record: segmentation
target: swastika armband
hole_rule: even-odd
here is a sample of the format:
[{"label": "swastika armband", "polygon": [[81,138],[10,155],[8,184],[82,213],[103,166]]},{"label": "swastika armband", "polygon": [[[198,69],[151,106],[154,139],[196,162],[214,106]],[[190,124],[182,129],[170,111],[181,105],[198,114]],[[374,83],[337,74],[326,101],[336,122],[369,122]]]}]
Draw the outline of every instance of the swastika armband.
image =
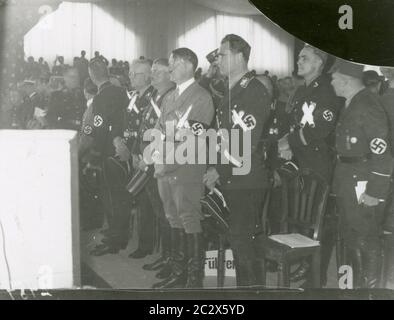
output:
[{"label": "swastika armband", "polygon": [[104,122],[102,117],[99,115],[95,115],[94,118],[93,123],[95,127],[100,127],[103,123]]},{"label": "swastika armband", "polygon": [[378,138],[374,138],[370,143],[370,150],[375,154],[381,155],[382,154],[386,152],[387,148],[387,143],[384,139]]},{"label": "swastika armband", "polygon": [[331,122],[334,118],[334,116],[332,112],[333,111],[331,111],[328,109],[323,112],[323,116],[324,120],[329,121],[327,122]]},{"label": "swastika armband", "polygon": [[92,133],[93,129],[90,125],[86,125],[83,130],[84,134],[89,135]]},{"label": "swastika armband", "polygon": [[232,116],[233,126],[234,128],[237,124],[241,127],[243,131],[248,131],[252,130],[256,127],[257,123],[256,118],[251,114],[247,114],[243,111],[242,110],[238,112],[236,110],[232,110]]},{"label": "swastika armband", "polygon": [[209,127],[205,124],[201,122],[197,121],[190,120],[188,121],[192,132],[194,135],[199,136],[203,134],[205,130],[209,129],[207,128]]}]

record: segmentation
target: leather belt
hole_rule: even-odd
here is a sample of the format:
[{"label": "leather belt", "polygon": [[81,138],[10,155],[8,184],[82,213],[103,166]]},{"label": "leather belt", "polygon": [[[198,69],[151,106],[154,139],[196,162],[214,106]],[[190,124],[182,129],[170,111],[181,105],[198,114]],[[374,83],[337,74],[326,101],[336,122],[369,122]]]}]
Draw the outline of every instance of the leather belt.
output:
[{"label": "leather belt", "polygon": [[362,162],[366,161],[372,157],[368,154],[364,156],[337,156],[337,158],[341,163],[345,163],[349,164]]}]

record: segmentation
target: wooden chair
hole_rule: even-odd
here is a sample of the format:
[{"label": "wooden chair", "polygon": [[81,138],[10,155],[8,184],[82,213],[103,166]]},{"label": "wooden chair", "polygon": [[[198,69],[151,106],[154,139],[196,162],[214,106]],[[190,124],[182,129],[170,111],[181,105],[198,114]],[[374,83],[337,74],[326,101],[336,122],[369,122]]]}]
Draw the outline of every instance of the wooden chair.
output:
[{"label": "wooden chair", "polygon": [[[324,178],[309,170],[302,170],[298,176],[290,181],[283,179],[281,188],[282,192],[282,214],[281,231],[279,235],[267,235],[261,234],[256,239],[257,254],[263,265],[268,260],[275,261],[278,265],[278,287],[290,287],[290,268],[291,264],[306,258],[312,258],[312,278],[314,287],[320,287],[320,240],[323,217],[329,193],[329,187]],[[263,210],[263,221],[267,221],[267,214],[268,210]],[[263,278],[266,279],[266,268],[263,269]]]}]

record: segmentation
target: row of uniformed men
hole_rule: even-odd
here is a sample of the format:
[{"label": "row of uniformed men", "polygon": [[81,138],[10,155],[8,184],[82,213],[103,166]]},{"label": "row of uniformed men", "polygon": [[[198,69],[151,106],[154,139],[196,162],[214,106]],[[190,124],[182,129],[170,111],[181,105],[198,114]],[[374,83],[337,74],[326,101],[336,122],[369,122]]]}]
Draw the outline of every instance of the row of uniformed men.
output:
[{"label": "row of uniformed men", "polygon": [[[232,175],[232,164],[211,166],[206,170],[205,166],[185,164],[169,164],[155,165],[154,175],[158,180],[150,179],[141,195],[141,204],[152,203],[158,215],[166,214],[162,224],[170,223],[163,241],[163,257],[145,269],[160,269],[159,277],[166,278],[156,287],[202,287],[203,258],[200,198],[204,195],[204,185],[211,189],[220,182],[231,213],[229,238],[234,257],[238,286],[258,285],[261,280],[253,244],[256,218],[260,212],[263,192],[272,186],[271,176],[264,162],[264,150],[260,143],[269,117],[271,100],[266,89],[247,68],[251,47],[243,38],[230,34],[223,39],[215,62],[221,71],[229,80],[222,98],[216,106],[216,127],[239,130],[241,137],[248,130],[251,135],[251,171],[245,175]],[[348,247],[365,255],[372,255],[369,245],[378,243],[379,213],[387,194],[391,173],[391,158],[388,141],[388,124],[384,111],[375,97],[363,88],[361,81],[362,66],[340,61],[334,65],[332,83],[321,73],[327,58],[326,54],[310,46],[306,46],[299,55],[298,72],[305,80],[305,85],[299,88],[292,100],[289,132],[278,140],[277,149],[282,159],[295,161],[300,168],[308,168],[323,176],[330,184],[336,161],[334,186],[341,220],[341,227]],[[187,120],[207,127],[211,125],[215,112],[210,94],[193,80],[193,76],[198,64],[197,56],[190,49],[180,48],[171,53],[168,68],[164,60],[155,61],[152,68],[153,89],[146,82],[149,67],[143,60],[132,64],[130,77],[136,92],[129,98],[125,91],[110,84],[105,64],[98,59],[91,62],[89,68],[91,78],[100,90],[93,100],[91,118],[83,127],[84,135],[90,137],[91,144],[102,153],[104,174],[111,198],[110,233],[92,253],[98,255],[117,251],[127,245],[129,197],[125,188],[127,174],[132,168],[144,170],[146,166],[140,156],[144,148],[141,138],[143,131],[155,125],[165,131],[166,122],[176,121],[193,106]],[[357,199],[354,187],[361,181],[367,181],[366,188]],[[244,125],[234,121],[232,115],[234,110],[240,114]],[[346,98],[346,107],[339,117],[341,102],[338,96]],[[374,272],[364,272],[368,285],[376,281],[368,275]],[[154,105],[160,106],[160,117],[155,109]],[[336,131],[335,148],[331,139]],[[140,249],[136,257],[146,254]],[[333,150],[339,154],[335,162]],[[171,90],[173,86],[171,80],[176,84],[175,90]],[[156,201],[158,192],[162,201]],[[274,174],[276,180],[281,176]]]}]

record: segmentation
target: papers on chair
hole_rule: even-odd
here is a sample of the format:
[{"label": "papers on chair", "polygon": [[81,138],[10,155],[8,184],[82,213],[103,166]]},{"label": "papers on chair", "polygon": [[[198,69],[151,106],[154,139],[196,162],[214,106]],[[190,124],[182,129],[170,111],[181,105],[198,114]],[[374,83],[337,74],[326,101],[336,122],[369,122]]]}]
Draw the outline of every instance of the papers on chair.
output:
[{"label": "papers on chair", "polygon": [[293,233],[291,234],[283,234],[273,235],[269,236],[270,239],[293,248],[315,247],[320,245],[320,242],[319,242],[297,233]]},{"label": "papers on chair", "polygon": [[357,184],[355,188],[356,195],[358,202],[359,203],[360,203],[360,199],[361,195],[365,192],[367,184],[368,181],[357,181]]}]

